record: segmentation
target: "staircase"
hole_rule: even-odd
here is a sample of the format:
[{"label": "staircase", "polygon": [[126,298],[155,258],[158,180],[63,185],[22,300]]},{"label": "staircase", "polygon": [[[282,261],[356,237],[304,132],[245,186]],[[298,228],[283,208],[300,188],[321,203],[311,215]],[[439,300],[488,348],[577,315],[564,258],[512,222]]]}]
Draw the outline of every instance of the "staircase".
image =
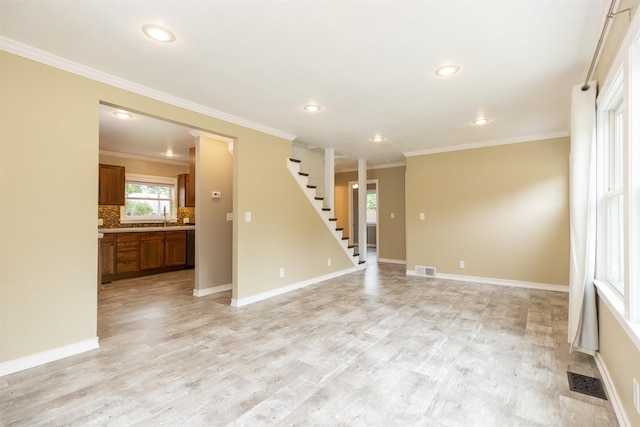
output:
[{"label": "staircase", "polygon": [[288,168],[294,178],[298,183],[312,205],[327,227],[339,243],[345,252],[350,258],[357,269],[365,269],[365,261],[359,261],[359,254],[355,251],[357,250],[353,245],[349,245],[349,237],[343,235],[344,229],[335,226],[337,219],[330,216],[330,209],[322,207],[324,198],[316,196],[316,186],[308,184],[308,178],[309,174],[300,171],[300,167],[301,161],[290,157],[287,162]]}]

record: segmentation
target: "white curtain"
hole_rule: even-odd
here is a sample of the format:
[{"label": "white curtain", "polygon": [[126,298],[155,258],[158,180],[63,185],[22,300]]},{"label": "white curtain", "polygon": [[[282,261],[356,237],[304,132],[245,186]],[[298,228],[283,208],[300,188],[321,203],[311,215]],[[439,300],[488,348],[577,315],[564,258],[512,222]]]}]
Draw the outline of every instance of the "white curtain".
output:
[{"label": "white curtain", "polygon": [[598,329],[596,305],[596,291],[593,282],[595,274],[596,214],[595,167],[596,109],[595,99],[596,83],[591,81],[589,90],[583,91],[581,85],[575,86],[572,92],[571,117],[570,191],[570,281],[568,331],[568,341],[573,349],[592,354],[599,348]]}]

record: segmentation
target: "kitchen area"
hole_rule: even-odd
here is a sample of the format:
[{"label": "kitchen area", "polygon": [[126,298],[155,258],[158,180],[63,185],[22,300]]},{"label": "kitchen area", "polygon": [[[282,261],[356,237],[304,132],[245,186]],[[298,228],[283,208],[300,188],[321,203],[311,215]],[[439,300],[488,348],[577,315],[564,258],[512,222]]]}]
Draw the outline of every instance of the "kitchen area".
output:
[{"label": "kitchen area", "polygon": [[[185,269],[195,269],[195,147],[184,148],[185,144],[193,143],[194,139],[187,128],[166,125],[147,117],[118,115],[122,110],[101,105],[101,136],[100,143],[98,203],[99,271],[98,276],[102,289],[113,281]],[[150,139],[168,141],[169,148],[154,149],[163,157],[155,157],[123,152],[122,141],[127,143],[126,151],[135,151],[135,147]],[[145,135],[130,130],[133,123],[133,129],[144,127]],[[178,144],[182,146],[183,154],[177,159]],[[158,138],[158,133],[162,134],[164,138]],[[178,142],[177,134],[182,141]]]}]

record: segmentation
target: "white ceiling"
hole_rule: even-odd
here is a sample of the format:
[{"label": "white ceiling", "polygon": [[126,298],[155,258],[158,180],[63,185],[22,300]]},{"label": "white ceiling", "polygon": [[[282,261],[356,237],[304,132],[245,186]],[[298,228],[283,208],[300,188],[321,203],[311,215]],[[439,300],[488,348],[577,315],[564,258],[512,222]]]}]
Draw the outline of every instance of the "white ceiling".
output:
[{"label": "white ceiling", "polygon": [[[297,136],[298,142],[312,146],[335,148],[338,153],[354,158],[366,158],[372,166],[404,161],[403,153],[472,144],[565,134],[569,131],[570,87],[583,81],[610,2],[606,0],[400,1],[37,1],[4,1],[0,1],[0,34],[4,44],[17,42],[207,109]],[[172,30],[178,39],[172,44],[155,43],[141,33],[142,24],[158,23]],[[176,135],[169,132],[156,143],[136,151],[156,155],[176,143]],[[143,137],[127,136],[126,142],[109,140],[108,150],[130,151]],[[434,69],[449,62],[461,66],[459,73],[447,79],[434,76]],[[473,126],[470,122],[481,115],[492,119],[488,126]],[[321,104],[322,110],[314,115],[303,110],[304,104]],[[370,141],[377,133],[386,139],[380,143]]]}]

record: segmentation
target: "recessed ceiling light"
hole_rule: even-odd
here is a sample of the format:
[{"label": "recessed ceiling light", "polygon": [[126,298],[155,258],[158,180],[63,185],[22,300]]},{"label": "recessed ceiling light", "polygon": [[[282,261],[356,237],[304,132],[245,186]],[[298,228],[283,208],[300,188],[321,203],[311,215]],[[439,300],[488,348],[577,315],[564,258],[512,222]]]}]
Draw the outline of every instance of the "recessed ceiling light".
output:
[{"label": "recessed ceiling light", "polygon": [[168,150],[164,153],[163,154],[168,157],[174,157],[176,156],[174,152],[173,151],[169,149],[170,150]]},{"label": "recessed ceiling light", "polygon": [[309,112],[317,112],[321,110],[321,108],[319,105],[313,104],[309,104],[305,106],[304,109]]},{"label": "recessed ceiling light", "polygon": [[125,111],[117,111],[113,113],[117,118],[124,119],[130,119],[134,116],[133,115]]},{"label": "recessed ceiling light", "polygon": [[442,77],[447,77],[452,75],[458,72],[460,69],[458,66],[450,64],[451,65],[446,65],[439,68],[435,71],[435,75]]},{"label": "recessed ceiling light", "polygon": [[486,118],[479,118],[471,122],[475,125],[484,125],[490,122],[490,120]]},{"label": "recessed ceiling light", "polygon": [[142,26],[142,30],[147,36],[156,41],[167,43],[173,42],[175,40],[175,36],[172,32],[165,28],[158,25],[152,24],[147,24]]},{"label": "recessed ceiling light", "polygon": [[381,136],[377,135],[370,139],[375,142],[382,142],[385,138]]},{"label": "recessed ceiling light", "polygon": [[359,188],[359,184],[356,183],[352,185],[353,190],[354,189],[358,189]]}]

